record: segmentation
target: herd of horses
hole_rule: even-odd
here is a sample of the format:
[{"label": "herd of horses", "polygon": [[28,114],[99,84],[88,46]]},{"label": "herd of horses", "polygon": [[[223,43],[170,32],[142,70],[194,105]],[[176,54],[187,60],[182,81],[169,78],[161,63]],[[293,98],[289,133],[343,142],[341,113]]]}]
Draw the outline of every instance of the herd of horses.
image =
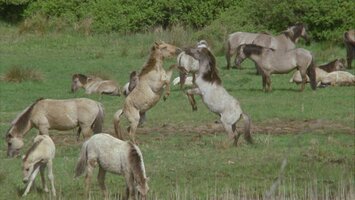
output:
[{"label": "herd of horses", "polygon": [[[95,93],[126,96],[123,107],[116,112],[113,117],[115,136],[103,132],[104,109],[102,104],[87,98],[78,98],[62,100],[40,98],[27,107],[12,121],[9,129],[6,134],[7,150],[7,156],[12,157],[17,156],[24,145],[23,138],[30,129],[35,128],[40,132],[23,158],[22,166],[24,177],[23,182],[28,183],[23,196],[26,196],[36,176],[40,172],[44,190],[48,192],[43,171],[48,166],[48,176],[51,183],[53,196],[56,195],[52,166],[55,153],[55,144],[48,135],[48,130],[69,130],[78,127],[77,138],[79,140],[81,132],[86,140],[82,146],[75,171],[75,176],[81,176],[85,171],[85,197],[89,195],[91,178],[95,166],[99,167],[98,181],[105,198],[109,198],[105,183],[105,175],[107,171],[116,174],[122,174],[126,181],[126,199],[133,199],[139,198],[145,199],[149,189],[142,153],[136,144],[135,135],[138,126],[144,122],[146,112],[157,104],[162,96],[165,101],[170,93],[170,81],[174,69],[179,71],[178,81],[182,90],[190,72],[194,76],[190,79],[192,87],[185,91],[193,111],[197,110],[194,95],[199,95],[210,111],[220,116],[220,121],[228,136],[228,142],[237,145],[242,132],[237,132],[236,125],[242,117],[244,124],[244,138],[249,143],[254,143],[251,134],[251,119],[242,109],[240,103],[222,86],[222,79],[219,75],[216,60],[206,41],[202,40],[194,47],[183,50],[171,44],[163,42],[156,42],[152,45],[148,59],[139,72],[134,70],[130,75],[130,80],[121,90],[115,81],[105,80],[95,77],[78,74],[73,74],[71,90],[74,92],[83,87],[87,94]],[[254,33],[237,32],[229,35],[226,47],[227,69],[231,67],[230,58],[236,55],[235,62],[238,69],[245,58],[251,59],[262,76],[263,87],[264,91],[271,91],[271,82],[270,75],[274,73],[287,73],[298,68],[291,81],[301,84],[301,92],[308,81],[314,91],[319,83],[327,84],[333,76],[329,75],[345,68],[343,60],[335,60],[326,65],[317,67],[314,62],[314,58],[311,52],[302,48],[295,48],[295,44],[301,37],[309,41],[306,31],[306,27],[302,24],[296,24],[277,36],[263,33],[258,34]],[[350,31],[344,34],[344,39],[348,53],[347,62],[349,69],[354,56],[355,42],[354,31]],[[129,121],[128,140],[124,140],[124,134],[120,126],[122,115]],[[168,71],[164,69],[164,58],[171,58],[177,56],[177,64],[171,65]],[[354,76],[350,81],[355,82]]]}]

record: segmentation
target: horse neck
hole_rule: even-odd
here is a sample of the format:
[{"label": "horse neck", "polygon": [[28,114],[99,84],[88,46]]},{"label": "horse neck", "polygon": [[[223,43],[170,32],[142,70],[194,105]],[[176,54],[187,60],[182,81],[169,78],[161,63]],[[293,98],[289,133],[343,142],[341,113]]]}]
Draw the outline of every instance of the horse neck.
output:
[{"label": "horse neck", "polygon": [[294,49],[296,47],[295,43],[297,42],[293,41],[293,37],[292,39],[287,33],[283,33],[277,36],[276,37],[277,45],[275,49],[281,49],[285,50]]}]

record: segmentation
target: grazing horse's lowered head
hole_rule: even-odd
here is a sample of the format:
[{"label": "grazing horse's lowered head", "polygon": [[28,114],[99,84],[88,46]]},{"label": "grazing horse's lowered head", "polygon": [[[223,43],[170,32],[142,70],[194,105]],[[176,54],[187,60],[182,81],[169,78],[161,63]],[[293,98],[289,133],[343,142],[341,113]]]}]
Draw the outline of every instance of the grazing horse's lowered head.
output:
[{"label": "grazing horse's lowered head", "polygon": [[296,25],[290,26],[286,31],[282,32],[287,36],[295,43],[297,43],[300,37],[301,37],[306,41],[306,45],[309,45],[310,43],[310,39],[308,35],[306,30],[307,28],[305,24],[301,23],[294,24]]},{"label": "grazing horse's lowered head", "polygon": [[74,74],[72,77],[71,92],[75,92],[88,82],[87,81],[88,77],[86,75],[80,74]]}]

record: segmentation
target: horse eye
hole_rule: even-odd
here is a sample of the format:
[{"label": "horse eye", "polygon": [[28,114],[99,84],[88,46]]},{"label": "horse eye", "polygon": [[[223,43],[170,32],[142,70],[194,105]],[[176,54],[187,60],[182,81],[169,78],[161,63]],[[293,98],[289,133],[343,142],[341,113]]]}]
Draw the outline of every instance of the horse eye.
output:
[{"label": "horse eye", "polygon": [[29,171],[29,168],[27,168],[26,171]]},{"label": "horse eye", "polygon": [[9,141],[8,146],[11,146],[13,144],[10,142]]}]

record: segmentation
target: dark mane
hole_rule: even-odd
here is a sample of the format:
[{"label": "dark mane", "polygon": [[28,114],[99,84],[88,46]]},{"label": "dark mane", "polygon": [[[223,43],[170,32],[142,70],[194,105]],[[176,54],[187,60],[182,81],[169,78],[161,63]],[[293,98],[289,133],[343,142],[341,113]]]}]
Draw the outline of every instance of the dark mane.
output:
[{"label": "dark mane", "polygon": [[206,48],[202,48],[201,51],[202,54],[206,55],[207,59],[208,59],[210,68],[209,69],[206,73],[204,73],[202,77],[203,79],[203,80],[220,85],[222,81],[221,80],[218,74],[218,70],[216,66],[216,61],[214,55]]},{"label": "dark mane", "polygon": [[84,84],[88,83],[87,82],[87,76],[86,76],[82,74],[75,74],[72,76],[72,80],[76,79],[74,78],[79,78],[79,81]]},{"label": "dark mane", "polygon": [[337,61],[341,62],[340,60],[336,59],[326,64],[324,64],[318,67],[321,69],[322,69],[327,72],[331,72],[336,71],[336,68],[337,64],[336,66]]},{"label": "dark mane", "polygon": [[141,168],[142,164],[142,159],[135,146],[133,143],[129,142],[130,147],[129,156],[129,162],[133,171],[133,172],[135,179],[139,185],[144,184],[145,182],[145,177],[143,173],[143,169]]},{"label": "dark mane", "polygon": [[139,77],[141,77],[146,74],[153,70],[155,68],[156,62],[155,51],[156,53],[156,48],[154,45],[151,49],[151,51],[148,61],[146,63],[143,67],[139,74]]},{"label": "dark mane", "polygon": [[37,147],[43,140],[43,138],[39,139],[38,141],[34,142],[32,146],[30,148],[26,153],[24,159],[23,157],[23,161],[26,161],[29,156]]},{"label": "dark mane", "polygon": [[18,131],[22,131],[26,126],[28,122],[32,111],[34,106],[40,101],[44,99],[45,98],[39,98],[26,109],[12,122],[12,125],[16,127]]},{"label": "dark mane", "polygon": [[291,35],[289,31],[284,31],[283,33],[288,37],[295,43],[297,38],[298,38],[302,35],[302,31],[305,26],[303,23],[298,23],[293,26],[292,25],[291,31],[292,29],[292,33]]},{"label": "dark mane", "polygon": [[[251,44],[247,44],[243,49],[244,54],[248,57],[253,54],[254,55],[259,55],[261,54],[264,47],[258,46],[260,45]],[[237,48],[239,48],[240,51],[241,46]]]}]

